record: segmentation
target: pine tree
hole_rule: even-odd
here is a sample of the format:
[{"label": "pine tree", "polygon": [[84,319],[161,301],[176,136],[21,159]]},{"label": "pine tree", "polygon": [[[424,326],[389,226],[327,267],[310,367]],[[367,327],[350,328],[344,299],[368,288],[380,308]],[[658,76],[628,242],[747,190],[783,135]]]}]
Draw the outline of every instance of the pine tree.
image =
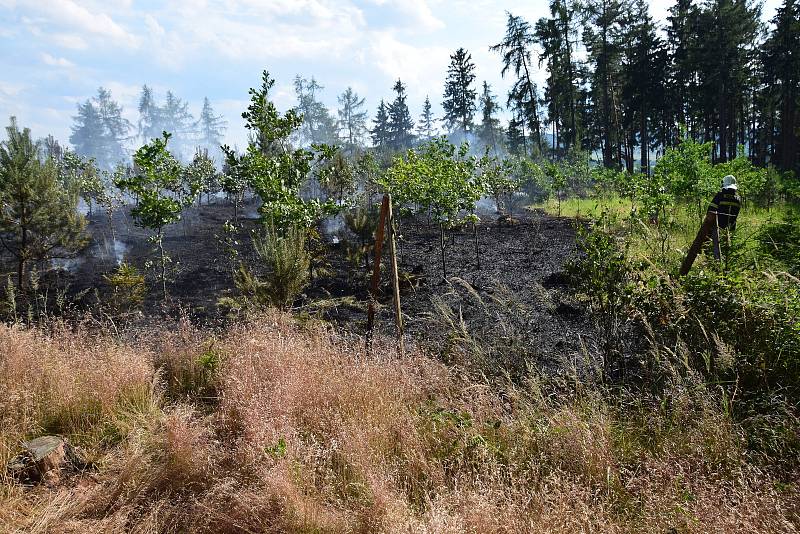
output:
[{"label": "pine tree", "polygon": [[583,38],[593,70],[591,74],[591,86],[594,111],[593,115],[596,121],[595,128],[599,133],[599,142],[603,157],[603,163],[605,167],[619,168],[622,157],[622,145],[620,96],[619,92],[621,81],[620,66],[624,18],[623,4],[618,0],[589,0],[584,7],[586,19],[590,24],[585,27]]},{"label": "pine tree", "polygon": [[483,90],[480,99],[480,106],[482,118],[481,123],[477,129],[478,135],[484,146],[492,150],[496,155],[498,146],[501,142],[502,136],[502,129],[500,125],[500,120],[495,116],[500,109],[500,106],[495,95],[491,92],[491,87],[485,80],[483,83]]},{"label": "pine tree", "polygon": [[459,128],[465,136],[472,129],[474,113],[476,109],[475,101],[477,94],[476,90],[472,87],[476,77],[474,73],[475,67],[470,54],[463,48],[459,48],[455,53],[450,56],[451,60],[446,81],[442,106],[444,110],[444,118],[450,131],[454,131],[455,128]]},{"label": "pine tree", "polygon": [[227,123],[221,115],[215,115],[213,108],[208,98],[205,97],[202,109],[199,118],[197,126],[199,133],[199,139],[200,147],[207,151],[210,156],[218,161],[221,161],[221,148],[223,134],[227,128]]},{"label": "pine tree", "polygon": [[[668,63],[665,45],[658,35],[656,26],[648,11],[648,6],[645,0],[637,0],[632,22],[629,26],[629,44],[623,64],[623,82],[622,95],[626,111],[625,115],[631,119],[627,125],[631,132],[638,131],[641,170],[644,174],[649,174],[649,152],[652,132],[657,129],[663,105]],[[627,159],[629,170],[632,170],[633,146],[629,146],[630,152]]]},{"label": "pine tree", "polygon": [[541,18],[536,25],[535,37],[542,48],[539,62],[546,62],[548,69],[547,85],[545,89],[545,100],[548,106],[549,121],[553,128],[553,142],[555,151],[562,145],[565,153],[573,146],[577,144],[581,136],[580,129],[581,119],[578,107],[579,92],[578,87],[581,68],[575,58],[575,49],[577,42],[578,7],[573,0],[553,0],[550,4],[551,18]]},{"label": "pine tree", "polygon": [[435,131],[435,124],[436,120],[433,115],[432,110],[432,106],[428,96],[427,95],[423,106],[423,110],[418,123],[416,131],[418,137],[424,141],[429,141],[434,137]]},{"label": "pine tree", "polygon": [[800,106],[800,5],[797,0],[785,0],[772,21],[775,28],[764,44],[762,56],[763,70],[763,80],[767,87],[774,103],[774,115],[779,116],[778,120],[772,119],[771,145],[773,145],[776,165],[783,170],[795,170],[800,176],[800,115],[797,110]]},{"label": "pine tree", "polygon": [[13,116],[6,130],[8,138],[0,144],[0,238],[2,245],[17,261],[17,281],[20,288],[25,287],[28,265],[33,262],[40,262],[74,253],[84,242],[85,219],[77,212],[78,196],[76,191],[68,190],[62,185],[57,166],[50,157],[43,162],[39,158],[39,146],[33,142],[29,129],[20,130]]},{"label": "pine tree", "polygon": [[396,94],[395,100],[388,106],[388,123],[389,147],[395,150],[402,150],[411,147],[413,142],[413,131],[414,125],[406,101],[407,99],[406,88],[399,78],[393,88]]},{"label": "pine tree", "polygon": [[509,94],[509,104],[524,110],[526,119],[531,127],[533,140],[540,153],[543,153],[543,145],[541,133],[541,125],[538,107],[538,90],[532,79],[532,69],[531,50],[536,41],[529,24],[520,17],[507,13],[508,17],[505,39],[489,49],[502,54],[503,68],[501,72],[503,78],[511,68],[517,79]]},{"label": "pine tree", "polygon": [[388,107],[385,104],[381,99],[375,119],[373,121],[373,128],[370,132],[373,142],[373,146],[380,149],[386,148],[390,142],[389,121]]},{"label": "pine tree", "polygon": [[363,143],[363,138],[367,130],[366,124],[368,113],[364,108],[365,99],[358,96],[350,86],[338,97],[339,106],[338,113],[339,120],[338,125],[340,137],[343,141],[345,146],[345,151],[352,155]]}]

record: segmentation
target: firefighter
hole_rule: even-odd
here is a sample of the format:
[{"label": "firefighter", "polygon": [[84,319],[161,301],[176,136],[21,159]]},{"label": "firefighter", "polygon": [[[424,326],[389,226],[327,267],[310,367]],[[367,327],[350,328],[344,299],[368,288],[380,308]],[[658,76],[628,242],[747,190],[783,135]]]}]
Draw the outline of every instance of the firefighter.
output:
[{"label": "firefighter", "polygon": [[736,178],[732,175],[728,175],[723,178],[722,189],[716,194],[708,208],[707,212],[716,214],[718,228],[723,229],[729,228],[731,231],[735,230],[736,222],[741,205],[741,200],[737,192],[737,187]]},{"label": "firefighter", "polygon": [[726,229],[727,245],[730,246],[730,231],[735,230],[737,219],[741,204],[741,200],[737,192],[736,178],[732,175],[728,175],[723,178],[722,189],[715,195],[706,213],[716,215],[716,224],[711,227],[711,235],[713,246],[713,252],[715,259],[720,260],[721,256],[719,234],[719,229]]},{"label": "firefighter", "polygon": [[727,229],[728,244],[730,240],[730,231],[735,230],[736,222],[741,206],[741,200],[737,192],[737,186],[735,177],[731,175],[723,177],[722,188],[714,197],[708,208],[706,218],[696,238],[688,250],[687,255],[679,270],[681,276],[687,275],[704,242],[710,238],[713,243],[713,250],[714,256],[717,260],[721,259],[719,243],[719,228]]}]

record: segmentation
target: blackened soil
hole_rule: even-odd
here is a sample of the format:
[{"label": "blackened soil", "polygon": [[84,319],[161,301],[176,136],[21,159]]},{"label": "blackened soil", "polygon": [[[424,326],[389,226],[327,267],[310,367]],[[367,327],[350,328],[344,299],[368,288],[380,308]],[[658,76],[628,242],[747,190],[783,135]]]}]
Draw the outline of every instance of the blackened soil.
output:
[{"label": "blackened soil", "polygon": [[[420,343],[446,352],[456,344],[469,345],[458,332],[466,333],[474,345],[500,347],[499,352],[522,363],[561,362],[578,358],[589,350],[592,329],[590,319],[573,297],[563,265],[576,254],[574,220],[548,216],[540,212],[523,212],[510,225],[486,215],[477,226],[478,254],[472,225],[445,235],[445,278],[442,267],[439,228],[423,219],[403,219],[398,246],[402,284],[402,306],[408,344]],[[167,229],[163,245],[173,260],[168,305],[164,305],[160,290],[151,283],[145,306],[145,315],[185,313],[199,324],[224,325],[225,319],[216,303],[220,297],[235,293],[232,272],[241,260],[256,265],[249,234],[258,228],[254,203],[243,206],[238,215],[240,227],[233,235],[225,235],[223,224],[234,219],[233,207],[220,199],[219,203],[187,209],[183,220]],[[302,312],[322,317],[355,334],[365,332],[369,274],[362,263],[356,267],[347,257],[348,231],[341,226],[335,237],[321,230],[313,281],[296,305]],[[102,276],[113,270],[120,258],[144,271],[146,263],[157,261],[150,233],[135,226],[126,209],[114,214],[113,236],[125,246],[114,251],[110,221],[104,213],[91,216],[89,230],[93,242],[63,276],[68,277],[73,291],[87,290],[102,302],[109,299],[109,287]],[[383,273],[376,325],[379,332],[392,336],[394,331],[388,263],[388,246],[384,248]]]},{"label": "blackened soil", "polygon": [[[582,358],[591,349],[592,327],[589,317],[575,300],[564,271],[565,263],[576,255],[574,220],[551,217],[539,212],[524,212],[508,226],[485,216],[477,227],[478,251],[476,255],[475,230],[470,226],[446,236],[443,272],[439,229],[420,220],[403,222],[401,230],[401,274],[413,273],[420,283],[417,288],[404,286],[402,302],[407,331],[412,337],[447,352],[453,345],[489,347],[502,357],[496,363],[506,368],[535,363],[560,365],[564,362]],[[381,309],[381,320],[392,327],[391,305]]]}]

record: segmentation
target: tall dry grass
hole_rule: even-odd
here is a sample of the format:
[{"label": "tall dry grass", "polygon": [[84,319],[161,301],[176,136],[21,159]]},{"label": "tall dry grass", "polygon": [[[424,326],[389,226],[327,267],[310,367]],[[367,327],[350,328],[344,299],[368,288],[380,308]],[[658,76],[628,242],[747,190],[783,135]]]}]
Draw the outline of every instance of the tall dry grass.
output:
[{"label": "tall dry grass", "polygon": [[[158,409],[152,410],[116,442],[93,441],[101,471],[53,489],[20,490],[4,480],[4,500],[0,502],[0,529],[34,532],[477,532],[793,532],[798,530],[798,491],[790,476],[776,478],[749,462],[741,432],[708,393],[694,384],[675,382],[667,403],[579,385],[553,387],[546,379],[532,377],[527,385],[487,383],[418,354],[402,358],[368,356],[324,328],[301,326],[277,314],[235,329],[214,343],[220,363],[202,382],[216,392],[213,405],[190,396],[157,395],[163,386],[148,390]],[[132,383],[147,387],[159,366],[160,384],[170,383],[169,369],[190,369],[209,346],[199,333],[183,334],[184,345],[171,341],[172,352],[139,352],[108,342],[84,342],[80,336],[43,334],[8,328],[0,333],[0,347],[14,347],[3,385],[26,382],[45,396],[24,406],[4,402],[2,414],[20,421],[43,421],[38,414],[61,413],[59,406],[82,406],[86,399],[103,399],[104,414],[114,414]],[[27,354],[77,362],[101,361],[96,376],[85,363],[53,363],[56,377],[40,382],[29,368]],[[105,416],[63,430],[91,436]],[[18,423],[17,435],[44,430],[42,423]],[[88,377],[113,376],[95,387]],[[114,376],[138,377],[114,382]],[[74,389],[63,384],[88,384]],[[82,358],[89,348],[94,358]]]}]

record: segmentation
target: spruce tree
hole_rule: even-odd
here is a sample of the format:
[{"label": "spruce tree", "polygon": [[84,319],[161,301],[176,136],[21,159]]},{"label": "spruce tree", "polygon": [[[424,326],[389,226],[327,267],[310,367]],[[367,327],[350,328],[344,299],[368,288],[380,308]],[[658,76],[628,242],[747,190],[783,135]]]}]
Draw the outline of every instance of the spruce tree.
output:
[{"label": "spruce tree", "polygon": [[360,97],[350,86],[338,97],[339,106],[338,113],[339,120],[338,121],[339,137],[343,141],[346,152],[352,155],[363,143],[363,138],[367,130],[366,125],[368,113],[364,108],[365,99]]},{"label": "spruce tree", "polygon": [[188,103],[177,96],[171,91],[167,91],[164,105],[160,111],[163,130],[154,137],[159,139],[164,130],[171,134],[172,146],[172,153],[181,160],[186,160],[192,157],[198,139],[198,130],[196,122],[188,107]]},{"label": "spruce tree", "polygon": [[156,102],[152,89],[144,84],[140,95],[138,107],[139,116],[138,125],[138,134],[143,143],[150,142],[151,139],[160,137],[163,130],[163,118],[159,107]]},{"label": "spruce tree", "polygon": [[29,264],[71,255],[85,243],[84,232],[86,221],[77,211],[78,195],[76,190],[67,189],[60,178],[58,167],[51,157],[42,162],[39,158],[39,146],[32,140],[29,128],[20,131],[13,116],[7,129],[7,139],[0,144],[0,243],[17,260],[17,286],[24,289]]},{"label": "spruce tree", "polygon": [[599,134],[599,143],[603,157],[603,163],[605,167],[619,168],[622,157],[622,144],[620,100],[622,39],[625,20],[622,1],[616,0],[588,0],[584,7],[584,15],[589,23],[584,29],[583,40],[588,52],[589,61],[593,68],[590,78],[595,126]]},{"label": "spruce tree", "polygon": [[502,136],[502,129],[500,125],[500,120],[495,116],[501,108],[495,95],[491,92],[491,87],[485,80],[483,83],[483,90],[480,99],[480,106],[482,119],[480,124],[477,129],[478,136],[484,146],[490,149],[496,154],[498,146],[501,142]]},{"label": "spruce tree", "polygon": [[295,91],[298,102],[297,110],[303,114],[303,124],[298,134],[302,144],[336,144],[338,140],[336,122],[328,109],[318,98],[318,93],[325,87],[318,83],[314,77],[308,80],[297,75],[294,81]]},{"label": "spruce tree", "polygon": [[703,112],[704,139],[715,141],[713,156],[715,161],[727,161],[736,157],[737,145],[746,143],[747,116],[745,110],[755,81],[754,74],[758,31],[760,26],[760,5],[753,5],[747,0],[713,0],[704,6],[698,19],[698,62],[701,67],[699,80],[700,105]]},{"label": "spruce tree", "polygon": [[395,100],[388,106],[388,125],[389,147],[394,150],[402,150],[411,147],[413,142],[413,131],[414,125],[406,101],[407,100],[406,87],[399,78],[393,88],[396,94]]},{"label": "spruce tree", "polygon": [[526,152],[525,143],[524,124],[523,120],[514,116],[510,119],[506,135],[506,139],[509,151],[512,155],[521,156],[525,156]]},{"label": "spruce tree", "polygon": [[[652,143],[651,136],[658,126],[664,101],[665,82],[668,64],[665,44],[658,35],[656,26],[648,11],[648,3],[644,0],[637,0],[633,14],[633,20],[629,27],[629,44],[623,64],[623,81],[622,96],[625,104],[626,114],[630,119],[631,132],[638,132],[641,172],[649,174],[649,150]],[[629,170],[632,170],[632,152],[629,158]]]},{"label": "spruce tree", "polygon": [[389,117],[388,108],[383,100],[381,100],[378,109],[375,119],[373,121],[373,128],[370,132],[374,147],[381,149],[387,148],[390,141],[389,124]]},{"label": "spruce tree", "polygon": [[77,154],[84,157],[93,157],[98,160],[104,151],[105,137],[106,137],[105,130],[102,120],[92,100],[88,100],[82,104],[78,104],[78,114],[73,118],[74,122],[69,140]]},{"label": "spruce tree", "polygon": [[475,67],[470,54],[463,48],[459,48],[455,53],[450,56],[451,60],[445,85],[442,106],[444,110],[444,118],[450,131],[454,131],[456,128],[460,129],[464,136],[472,129],[474,113],[476,109],[475,100],[478,92],[472,87],[476,77],[474,73]]},{"label": "spruce tree", "polygon": [[667,45],[670,60],[668,66],[667,92],[665,100],[669,116],[668,121],[672,127],[667,142],[668,146],[675,146],[681,138],[680,128],[685,127],[691,136],[695,137],[697,128],[694,113],[698,90],[697,83],[700,67],[697,63],[697,48],[698,44],[697,25],[699,10],[692,0],[677,0],[676,4],[669,9],[667,32]]},{"label": "spruce tree", "polygon": [[221,115],[216,115],[208,98],[205,96],[203,106],[198,121],[197,127],[199,131],[199,146],[206,151],[214,159],[220,162],[222,153],[220,148],[222,144],[222,138],[224,133],[227,128],[227,123]]},{"label": "spruce tree", "polygon": [[128,139],[127,135],[131,128],[131,124],[122,115],[122,108],[112,97],[110,92],[101,87],[96,97],[88,100],[83,104],[78,104],[78,115],[73,117],[74,123],[70,140],[79,155],[94,158],[100,167],[109,170],[113,168],[127,157],[123,144]]},{"label": "spruce tree", "polygon": [[433,115],[431,102],[427,95],[423,106],[423,110],[418,123],[416,131],[418,138],[426,142],[431,140],[434,136],[435,132],[435,124],[436,120]]}]

